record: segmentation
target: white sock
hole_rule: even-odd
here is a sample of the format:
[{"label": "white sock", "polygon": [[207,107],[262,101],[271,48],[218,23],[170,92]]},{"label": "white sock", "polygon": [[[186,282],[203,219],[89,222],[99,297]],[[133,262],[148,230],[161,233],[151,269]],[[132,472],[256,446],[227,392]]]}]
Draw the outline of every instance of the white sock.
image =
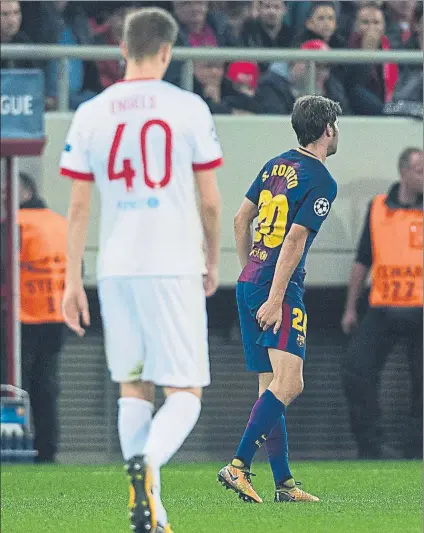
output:
[{"label": "white sock", "polygon": [[149,432],[152,422],[152,418],[154,406],[151,402],[137,398],[129,397],[124,397],[119,399],[118,403],[119,407],[118,420],[118,430],[122,453],[125,461],[127,461],[136,455],[141,455],[148,437]]},{"label": "white sock", "polygon": [[201,402],[199,398],[190,392],[183,391],[170,394],[153,419],[144,452],[150,465],[154,469],[159,468],[168,462],[181,446],[193,429],[199,418],[201,409]]},{"label": "white sock", "polygon": [[156,504],[157,519],[159,523],[163,526],[167,525],[168,521],[167,514],[161,500],[161,495],[160,472],[160,468],[156,468],[152,470],[154,481],[154,497]]}]

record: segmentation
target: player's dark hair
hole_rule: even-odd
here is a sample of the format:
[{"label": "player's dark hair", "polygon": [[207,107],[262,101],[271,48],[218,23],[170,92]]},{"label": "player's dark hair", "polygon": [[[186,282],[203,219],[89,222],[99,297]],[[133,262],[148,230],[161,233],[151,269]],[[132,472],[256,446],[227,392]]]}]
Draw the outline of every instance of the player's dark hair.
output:
[{"label": "player's dark hair", "polygon": [[410,166],[410,159],[412,154],[418,153],[422,152],[422,149],[414,147],[409,147],[405,149],[401,152],[401,153],[398,160],[398,167],[399,173],[401,170],[408,169]]},{"label": "player's dark hair", "polygon": [[297,137],[299,144],[304,147],[318,140],[324,133],[327,126],[329,125],[334,128],[337,118],[343,113],[340,104],[322,96],[308,95],[300,98],[295,102],[291,118],[291,123]]},{"label": "player's dark hair", "polygon": [[128,52],[128,58],[138,60],[156,55],[159,51],[161,46],[165,44],[169,44],[174,45],[178,35],[179,27],[174,17],[168,12],[160,8],[143,8],[132,12],[128,15],[125,21],[124,34],[124,39]]},{"label": "player's dark hair", "polygon": [[311,18],[314,14],[317,9],[321,7],[330,7],[337,13],[336,9],[336,5],[334,1],[313,1],[311,5],[308,12],[307,19]]},{"label": "player's dark hair", "polygon": [[38,189],[35,181],[29,174],[22,172],[19,173],[19,178],[21,183],[23,187],[31,193],[32,198],[37,198],[38,196]]}]

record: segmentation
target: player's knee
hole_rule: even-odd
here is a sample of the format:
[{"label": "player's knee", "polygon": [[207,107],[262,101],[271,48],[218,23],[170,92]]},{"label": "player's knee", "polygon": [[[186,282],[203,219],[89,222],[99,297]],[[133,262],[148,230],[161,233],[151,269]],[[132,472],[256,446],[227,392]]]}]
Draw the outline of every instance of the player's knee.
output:
[{"label": "player's knee", "polygon": [[291,403],[302,393],[304,386],[303,377],[301,376],[294,378],[288,379],[284,376],[276,376],[270,388],[274,393],[277,397],[283,403],[287,406]]},{"label": "player's knee", "polygon": [[155,398],[155,388],[153,383],[149,382],[137,381],[133,381],[135,382],[123,383],[120,384],[120,395],[123,399],[123,397],[138,398],[153,403]]},{"label": "player's knee", "polygon": [[302,376],[299,381],[298,394],[299,395],[303,392],[304,388],[304,381]]},{"label": "player's knee", "polygon": [[166,397],[179,392],[187,392],[192,394],[201,400],[202,398],[202,388],[183,388],[169,387],[165,387],[164,389],[164,393]]},{"label": "player's knee", "polygon": [[290,403],[293,401],[303,392],[304,388],[304,382],[302,377],[298,378],[300,379],[293,380],[289,389],[290,399]]}]

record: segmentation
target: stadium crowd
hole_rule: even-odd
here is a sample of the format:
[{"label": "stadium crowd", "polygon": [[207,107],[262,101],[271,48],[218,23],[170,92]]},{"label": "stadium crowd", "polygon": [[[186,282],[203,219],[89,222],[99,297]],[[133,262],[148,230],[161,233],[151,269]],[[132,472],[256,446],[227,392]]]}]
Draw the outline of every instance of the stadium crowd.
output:
[{"label": "stadium crowd", "polygon": [[[215,2],[203,0],[163,2],[115,2],[43,1],[19,2],[1,0],[1,43],[37,43],[75,45],[117,45],[120,41],[125,15],[128,9],[142,5],[157,5],[172,11],[181,26],[176,46],[276,48],[298,48],[309,50],[353,49],[376,50],[404,49],[423,50],[423,2],[414,0],[393,0],[373,2],[353,1],[285,2],[281,0],[221,1]],[[195,65],[194,91],[204,98],[213,113],[234,114],[290,114],[296,98],[307,91],[308,73],[305,63],[276,62],[269,64],[236,61],[229,64],[216,61],[198,61]],[[422,118],[423,86],[423,66],[384,64],[329,65],[319,62],[316,69],[316,93],[340,101],[345,114],[369,115],[398,114]],[[69,62],[70,107],[74,109],[119,79],[123,73],[123,61],[85,61],[74,59]],[[57,62],[1,61],[1,68],[41,66],[45,73],[47,110],[56,110],[58,89]],[[177,85],[181,83],[181,62],[174,61],[168,69],[167,80]]]}]

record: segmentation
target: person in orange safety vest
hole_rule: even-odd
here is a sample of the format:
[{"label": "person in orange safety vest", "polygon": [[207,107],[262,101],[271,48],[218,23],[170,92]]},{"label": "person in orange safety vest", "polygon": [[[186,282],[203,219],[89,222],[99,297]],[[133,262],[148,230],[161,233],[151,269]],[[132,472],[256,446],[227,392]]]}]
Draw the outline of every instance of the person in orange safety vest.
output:
[{"label": "person in orange safety vest", "polygon": [[18,221],[20,233],[21,348],[22,370],[22,387],[29,392],[30,396],[35,433],[34,444],[38,453],[37,462],[54,462],[58,443],[58,365],[59,355],[63,344],[65,331],[61,309],[65,280],[66,258],[66,241],[67,223],[64,217],[47,208],[39,196],[34,180],[26,174],[20,172],[19,189],[20,208],[18,214]]},{"label": "person in orange safety vest", "polygon": [[[367,460],[393,456],[398,453],[386,443],[380,423],[379,387],[382,371],[392,347],[400,338],[404,339],[412,383],[410,417],[405,413],[405,426],[402,455],[406,458],[422,458],[423,410],[423,206],[423,179],[424,155],[421,148],[407,148],[399,157],[400,182],[392,186],[388,194],[378,195],[372,200],[363,231],[351,276],[342,327],[346,334],[352,334],[345,359],[342,366],[342,378],[349,409],[351,428],[358,447],[358,456]],[[357,306],[366,278],[371,273],[369,308],[358,327]]]}]

